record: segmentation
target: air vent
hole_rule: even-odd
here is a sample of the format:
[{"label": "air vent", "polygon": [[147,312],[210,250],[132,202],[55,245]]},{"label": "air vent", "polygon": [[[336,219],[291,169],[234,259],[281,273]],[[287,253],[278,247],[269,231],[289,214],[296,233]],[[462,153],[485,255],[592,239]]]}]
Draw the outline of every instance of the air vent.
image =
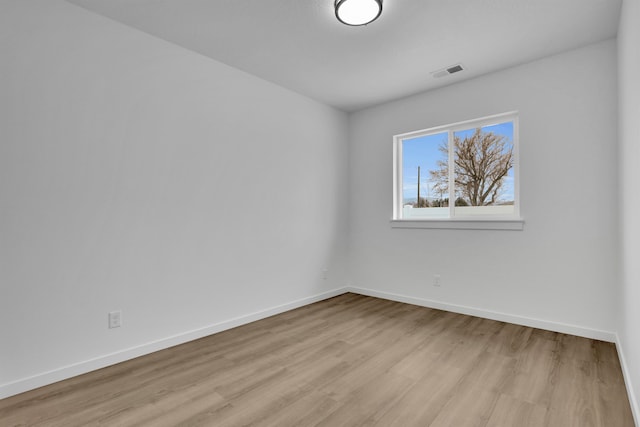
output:
[{"label": "air vent", "polygon": [[447,76],[464,70],[463,66],[461,64],[457,64],[443,69],[431,72],[431,75],[435,78],[439,78]]}]

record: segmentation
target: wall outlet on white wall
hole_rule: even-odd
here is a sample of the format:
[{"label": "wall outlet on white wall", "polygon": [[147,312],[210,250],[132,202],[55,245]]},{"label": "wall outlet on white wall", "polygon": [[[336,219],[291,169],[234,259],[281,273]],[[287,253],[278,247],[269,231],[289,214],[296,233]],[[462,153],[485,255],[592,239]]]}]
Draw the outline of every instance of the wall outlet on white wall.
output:
[{"label": "wall outlet on white wall", "polygon": [[442,286],[441,285],[441,275],[439,274],[434,274],[433,279],[433,286],[438,287]]},{"label": "wall outlet on white wall", "polygon": [[322,279],[325,280],[328,278],[328,269],[326,268],[325,267],[322,271]]},{"label": "wall outlet on white wall", "polygon": [[113,311],[108,313],[108,324],[110,329],[113,328],[117,328],[121,327],[122,323],[122,312],[120,311]]}]

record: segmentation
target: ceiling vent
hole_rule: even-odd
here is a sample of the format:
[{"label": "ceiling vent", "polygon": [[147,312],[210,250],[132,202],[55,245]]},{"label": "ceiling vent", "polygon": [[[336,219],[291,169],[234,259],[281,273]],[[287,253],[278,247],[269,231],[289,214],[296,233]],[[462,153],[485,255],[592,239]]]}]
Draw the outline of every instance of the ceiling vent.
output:
[{"label": "ceiling vent", "polygon": [[431,75],[435,78],[439,78],[447,76],[464,70],[463,66],[460,64],[458,64],[439,70],[431,72]]}]

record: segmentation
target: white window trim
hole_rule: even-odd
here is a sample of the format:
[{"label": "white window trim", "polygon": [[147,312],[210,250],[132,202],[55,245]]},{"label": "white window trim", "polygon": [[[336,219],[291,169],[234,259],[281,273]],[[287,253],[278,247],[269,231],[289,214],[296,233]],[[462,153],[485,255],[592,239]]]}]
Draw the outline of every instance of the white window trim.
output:
[{"label": "white window trim", "polygon": [[[464,121],[417,131],[400,134],[393,137],[393,213],[391,221],[391,228],[411,228],[454,229],[523,230],[524,220],[520,216],[519,133],[518,112],[514,111],[471,120]],[[514,149],[514,214],[507,217],[488,216],[484,218],[463,216],[454,216],[455,204],[449,203],[450,218],[402,219],[403,196],[402,185],[402,140],[419,137],[448,131],[450,137],[454,132],[475,127],[484,127],[507,121],[512,121],[514,125],[513,145]],[[449,164],[453,164],[453,150],[449,150]],[[450,175],[454,173],[454,168],[449,168]],[[449,181],[454,181],[452,176]]]},{"label": "white window trim", "polygon": [[521,218],[515,219],[511,218],[505,219],[492,218],[490,219],[445,219],[397,220],[390,220],[391,228],[407,228],[438,229],[496,230],[523,230],[525,221]]}]

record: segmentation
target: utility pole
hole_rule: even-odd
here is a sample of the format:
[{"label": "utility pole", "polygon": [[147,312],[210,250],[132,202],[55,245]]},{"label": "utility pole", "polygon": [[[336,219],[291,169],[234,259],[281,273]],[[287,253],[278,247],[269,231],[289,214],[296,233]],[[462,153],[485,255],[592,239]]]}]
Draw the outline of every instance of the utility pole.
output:
[{"label": "utility pole", "polygon": [[417,191],[417,206],[418,208],[422,207],[420,205],[420,166],[418,166],[418,172]]}]

